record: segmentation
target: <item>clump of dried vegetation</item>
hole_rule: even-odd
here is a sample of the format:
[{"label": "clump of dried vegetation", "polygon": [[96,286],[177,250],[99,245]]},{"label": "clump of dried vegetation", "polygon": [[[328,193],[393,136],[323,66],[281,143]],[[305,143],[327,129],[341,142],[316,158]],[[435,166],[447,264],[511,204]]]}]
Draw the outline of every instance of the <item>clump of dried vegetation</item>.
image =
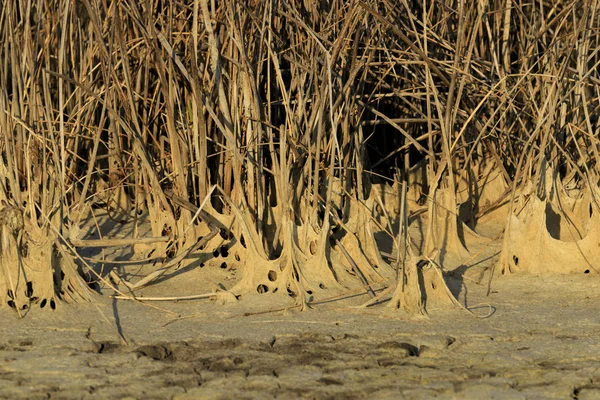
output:
[{"label": "clump of dried vegetation", "polygon": [[[277,293],[294,298],[299,305],[352,291],[372,294],[373,303],[391,298],[390,306],[425,313],[428,302],[455,303],[444,284],[444,271],[474,255],[468,240],[486,241],[474,231],[483,217],[503,209],[503,246],[497,271],[596,272],[600,256],[598,185],[599,147],[598,130],[600,41],[598,1],[444,0],[257,0],[195,1],[1,0],[0,5],[0,158],[1,243],[0,302],[22,313],[34,304],[54,309],[60,301],[88,300],[93,292],[85,281],[105,279],[80,258],[74,248],[85,245],[79,229],[94,209],[103,208],[116,218],[137,223],[147,214],[153,237],[105,238],[104,244],[135,244],[138,254],[165,258],[165,263],[139,282],[123,282],[131,294],[190,258],[210,242],[224,243],[218,251],[238,265],[242,275],[228,291],[238,296],[253,293]],[[393,254],[383,257],[376,236],[382,232],[393,240]],[[417,216],[424,222],[423,239],[411,238],[410,225]]]}]

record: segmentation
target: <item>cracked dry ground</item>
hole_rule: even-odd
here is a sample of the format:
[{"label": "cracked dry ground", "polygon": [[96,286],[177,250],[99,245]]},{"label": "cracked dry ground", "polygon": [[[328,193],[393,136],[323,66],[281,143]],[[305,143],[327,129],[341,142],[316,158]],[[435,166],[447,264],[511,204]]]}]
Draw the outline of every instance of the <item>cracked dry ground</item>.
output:
[{"label": "cracked dry ground", "polygon": [[[600,398],[600,320],[597,313],[599,279],[586,276],[541,277],[513,276],[499,279],[494,285],[495,291],[488,300],[497,310],[489,319],[477,319],[463,311],[433,312],[430,318],[404,318],[382,307],[362,309],[336,303],[329,308],[323,307],[301,313],[293,311],[244,316],[248,310],[262,310],[271,300],[261,297],[247,302],[223,306],[206,302],[188,302],[167,305],[173,312],[194,317],[175,321],[167,314],[131,303],[100,303],[100,311],[110,318],[117,314],[120,328],[130,345],[120,344],[110,326],[99,317],[98,310],[91,304],[63,307],[52,313],[35,312],[20,321],[8,311],[3,310],[0,345],[0,397],[15,399],[173,398],[180,399],[213,398],[311,398],[323,399],[396,398]],[[470,290],[470,302],[483,299],[484,288],[476,286]]]}]

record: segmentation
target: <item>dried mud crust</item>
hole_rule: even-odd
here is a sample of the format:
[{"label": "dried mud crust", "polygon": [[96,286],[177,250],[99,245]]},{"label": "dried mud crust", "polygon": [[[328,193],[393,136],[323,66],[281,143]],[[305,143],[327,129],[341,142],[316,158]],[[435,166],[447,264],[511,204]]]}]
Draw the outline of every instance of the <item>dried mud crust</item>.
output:
[{"label": "dried mud crust", "polygon": [[[88,346],[71,350],[68,355],[49,353],[39,358],[40,366],[29,373],[18,371],[36,352],[33,342],[27,340],[0,346],[3,361],[0,370],[0,395],[4,398],[158,398],[190,399],[203,398],[304,398],[332,399],[389,398],[404,396],[409,398],[499,396],[523,398],[533,395],[564,398],[583,398],[600,395],[600,361],[596,359],[555,359],[551,353],[548,358],[523,362],[536,346],[514,343],[510,338],[481,335],[467,339],[441,335],[427,338],[428,345],[416,346],[393,335],[388,338],[363,336],[352,334],[330,335],[305,333],[298,335],[275,336],[263,342],[249,342],[239,339],[158,343],[138,346],[124,346],[114,342],[92,342]],[[586,338],[559,336],[556,340],[557,345],[572,343]]]},{"label": "dried mud crust", "polygon": [[[130,345],[120,344],[110,327],[98,320],[96,309],[89,304],[78,305],[76,311],[58,310],[44,317],[40,312],[13,325],[14,314],[0,314],[7,322],[0,329],[0,398],[90,398],[314,398],[318,399],[399,398],[597,398],[600,394],[600,342],[596,339],[600,323],[596,311],[600,282],[596,276],[513,276],[499,278],[489,300],[498,310],[492,318],[481,320],[458,311],[438,313],[430,318],[399,318],[396,312],[345,307],[334,309],[244,316],[242,304],[225,307],[207,303],[178,303],[170,306],[182,315],[194,314],[199,317],[172,322],[171,317],[128,303],[117,306],[119,324]],[[470,288],[470,302],[480,301],[485,288]],[[111,304],[101,304],[102,311],[110,316]]]}]

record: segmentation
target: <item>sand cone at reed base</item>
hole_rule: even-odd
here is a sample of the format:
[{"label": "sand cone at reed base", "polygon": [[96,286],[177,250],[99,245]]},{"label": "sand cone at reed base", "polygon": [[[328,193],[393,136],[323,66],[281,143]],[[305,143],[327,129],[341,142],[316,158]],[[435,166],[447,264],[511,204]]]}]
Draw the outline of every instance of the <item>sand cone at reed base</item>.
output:
[{"label": "sand cone at reed base", "polygon": [[79,270],[72,258],[71,253],[60,244],[49,231],[48,227],[43,229],[32,224],[21,212],[16,206],[6,206],[0,210],[0,238],[1,242],[0,259],[0,304],[9,306],[15,309],[21,317],[33,307],[45,308],[53,310],[58,306],[60,301],[70,302],[85,301],[90,299],[93,293],[83,279]]}]

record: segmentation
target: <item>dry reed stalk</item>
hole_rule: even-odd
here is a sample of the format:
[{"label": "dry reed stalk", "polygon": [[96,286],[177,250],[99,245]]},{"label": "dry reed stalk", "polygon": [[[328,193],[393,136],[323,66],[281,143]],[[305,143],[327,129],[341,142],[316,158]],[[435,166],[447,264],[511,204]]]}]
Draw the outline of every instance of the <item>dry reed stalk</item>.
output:
[{"label": "dry reed stalk", "polygon": [[[428,197],[430,202],[425,256],[439,250],[442,263],[449,252],[468,259],[468,245],[458,232],[469,232],[458,211],[468,207],[471,225],[502,203],[510,205],[500,271],[510,269],[512,219],[520,203],[531,197],[558,198],[543,185],[569,185],[598,204],[600,64],[599,3],[506,0],[464,1],[289,0],[195,1],[188,5],[175,2],[81,0],[75,3],[52,0],[41,2],[0,0],[0,199],[23,214],[25,230],[19,245],[32,244],[31,237],[49,237],[53,243],[68,230],[77,244],[90,246],[75,235],[92,207],[105,207],[113,219],[134,222],[136,235],[119,242],[107,237],[102,244],[137,243],[135,251],[167,255],[166,265],[190,252],[200,237],[212,231],[214,238],[207,247],[226,240],[230,253],[243,257],[243,278],[234,289],[242,294],[282,291],[302,304],[375,281],[395,278],[394,268],[383,261],[374,235],[379,230],[398,235],[375,224],[377,204],[395,217]],[[392,181],[397,167],[408,187],[402,206],[380,186]],[[32,285],[50,288],[43,296],[58,300],[61,295],[48,261],[44,281]],[[493,168],[506,186],[493,196],[481,185]],[[139,219],[147,213],[154,238],[137,238]],[[404,280],[413,284],[420,271],[411,264]],[[544,178],[546,162],[557,171],[551,183]],[[142,242],[166,237],[174,240],[141,246]],[[427,179],[416,180],[410,171],[426,171]],[[72,260],[62,260],[65,270],[73,271]],[[205,197],[208,201],[201,214],[194,214]],[[9,296],[7,289],[0,296],[4,304]],[[558,207],[565,220],[571,215]],[[11,285],[6,276],[0,285]]]}]

